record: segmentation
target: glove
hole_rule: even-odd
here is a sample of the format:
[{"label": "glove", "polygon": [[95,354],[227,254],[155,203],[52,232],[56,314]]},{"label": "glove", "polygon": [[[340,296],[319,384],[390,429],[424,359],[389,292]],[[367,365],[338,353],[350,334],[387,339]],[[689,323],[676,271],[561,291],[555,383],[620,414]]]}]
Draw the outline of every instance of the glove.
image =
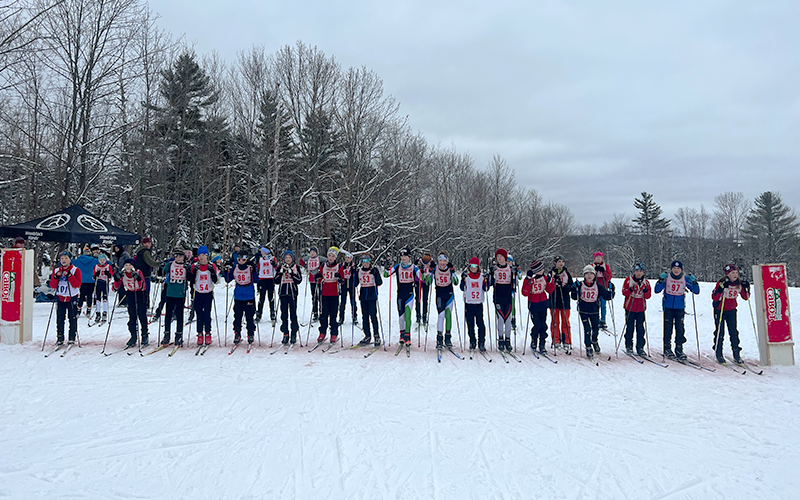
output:
[{"label": "glove", "polygon": [[666,280],[667,276],[667,274],[666,272],[662,272],[659,277],[660,280],[662,281]]},{"label": "glove", "polygon": [[730,281],[726,279],[722,282],[721,287],[724,289],[729,287],[731,283],[730,282]]},{"label": "glove", "polygon": [[741,284],[742,288],[743,291],[749,293],[750,288],[750,284],[748,281],[744,280],[743,280]]},{"label": "glove", "polygon": [[605,267],[601,265],[597,265],[596,264],[595,269],[599,275],[600,274],[604,273]]},{"label": "glove", "polygon": [[142,281],[142,277],[139,273],[135,273],[134,276],[135,281]]},{"label": "glove", "polygon": [[532,278],[534,274],[532,270],[528,270],[527,273],[527,277]]},{"label": "glove", "polygon": [[448,262],[447,268],[452,271],[453,269],[454,271],[454,265],[450,262]]},{"label": "glove", "polygon": [[387,270],[388,271],[384,271],[384,278],[389,278],[389,271]]},{"label": "glove", "polygon": [[429,274],[423,277],[423,281],[428,285],[431,285],[433,278],[432,280],[432,275]]},{"label": "glove", "polygon": [[463,281],[465,280],[467,276],[467,272],[466,271],[462,271],[461,278],[462,282]]},{"label": "glove", "polygon": [[454,276],[453,279],[453,284],[457,286],[459,283],[459,282],[458,278]]},{"label": "glove", "polygon": [[609,287],[610,295],[611,295],[611,299],[613,300],[615,296],[615,291],[613,287]]},{"label": "glove", "polygon": [[318,274],[314,279],[317,283],[321,283],[322,282],[322,278],[321,274]]},{"label": "glove", "polygon": [[697,282],[697,281],[696,277],[692,274],[691,274],[687,276],[688,281],[693,284]]}]

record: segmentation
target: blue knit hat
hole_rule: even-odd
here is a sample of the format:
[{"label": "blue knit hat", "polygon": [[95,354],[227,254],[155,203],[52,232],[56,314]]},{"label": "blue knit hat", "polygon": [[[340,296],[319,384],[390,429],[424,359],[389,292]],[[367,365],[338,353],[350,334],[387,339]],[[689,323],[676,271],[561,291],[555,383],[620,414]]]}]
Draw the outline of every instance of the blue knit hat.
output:
[{"label": "blue knit hat", "polygon": [[208,247],[204,245],[202,246],[200,246],[197,251],[197,255],[199,255],[203,254],[208,255],[209,253]]},{"label": "blue knit hat", "polygon": [[640,271],[644,272],[645,270],[645,265],[643,262],[639,262],[633,266],[633,271]]},{"label": "blue knit hat", "polygon": [[293,262],[295,259],[295,255],[292,250],[287,250],[282,254],[282,258],[285,259],[286,255],[291,255]]},{"label": "blue knit hat", "polygon": [[683,269],[683,265],[681,261],[677,260],[676,260],[674,261],[673,261],[670,267],[678,267],[682,269]]}]

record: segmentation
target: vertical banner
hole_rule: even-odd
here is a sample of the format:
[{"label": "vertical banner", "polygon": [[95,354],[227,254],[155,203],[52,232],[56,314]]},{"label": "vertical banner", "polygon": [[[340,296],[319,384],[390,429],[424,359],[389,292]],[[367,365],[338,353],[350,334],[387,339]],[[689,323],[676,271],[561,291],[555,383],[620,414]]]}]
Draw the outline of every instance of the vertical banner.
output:
[{"label": "vertical banner", "polygon": [[780,343],[792,341],[791,324],[788,303],[788,290],[785,264],[770,264],[760,266],[763,285],[763,296],[765,311],[765,319],[768,343]]},{"label": "vertical banner", "polygon": [[22,296],[21,292],[22,278],[22,254],[20,250],[10,249],[3,252],[0,279],[0,320],[8,322],[19,322],[21,317],[21,310]]}]

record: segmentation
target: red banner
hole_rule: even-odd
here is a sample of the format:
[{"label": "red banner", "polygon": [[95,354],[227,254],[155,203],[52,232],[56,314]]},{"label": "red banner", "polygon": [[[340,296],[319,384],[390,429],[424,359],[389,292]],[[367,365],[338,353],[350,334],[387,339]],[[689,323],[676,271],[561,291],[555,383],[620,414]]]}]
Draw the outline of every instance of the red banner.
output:
[{"label": "red banner", "polygon": [[19,322],[21,315],[21,293],[22,271],[22,255],[20,250],[6,250],[2,256],[2,272],[0,276],[0,319],[10,322]]},{"label": "red banner", "polygon": [[764,302],[766,309],[767,342],[772,343],[779,343],[791,340],[791,327],[788,306],[788,291],[785,265],[780,264],[761,266],[761,270],[764,289]]}]

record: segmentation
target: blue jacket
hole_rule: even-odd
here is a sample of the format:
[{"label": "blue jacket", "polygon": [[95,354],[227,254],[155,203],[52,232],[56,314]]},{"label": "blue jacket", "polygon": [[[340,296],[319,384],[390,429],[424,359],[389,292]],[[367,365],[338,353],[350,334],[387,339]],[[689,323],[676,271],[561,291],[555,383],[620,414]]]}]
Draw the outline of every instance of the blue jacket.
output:
[{"label": "blue jacket", "polygon": [[[670,295],[665,293],[662,302],[663,308],[676,309],[685,309],[685,294],[681,295]],[[696,295],[700,293],[700,289],[699,285],[696,281],[690,282],[684,274],[683,278],[686,284],[686,288]],[[661,280],[658,280],[655,287],[654,292],[659,293],[663,292],[665,288],[665,281]]]},{"label": "blue jacket", "polygon": [[72,260],[72,263],[81,270],[82,284],[92,283],[92,285],[95,281],[93,277],[95,265],[99,264],[99,260],[91,255],[83,254]]},{"label": "blue jacket", "polygon": [[[242,286],[237,283],[234,290],[234,300],[247,301],[255,300],[255,285],[258,281],[258,274],[253,263],[251,261],[244,265],[251,271],[251,284],[246,286]],[[234,281],[233,268],[227,272],[226,281],[229,282]]]}]

